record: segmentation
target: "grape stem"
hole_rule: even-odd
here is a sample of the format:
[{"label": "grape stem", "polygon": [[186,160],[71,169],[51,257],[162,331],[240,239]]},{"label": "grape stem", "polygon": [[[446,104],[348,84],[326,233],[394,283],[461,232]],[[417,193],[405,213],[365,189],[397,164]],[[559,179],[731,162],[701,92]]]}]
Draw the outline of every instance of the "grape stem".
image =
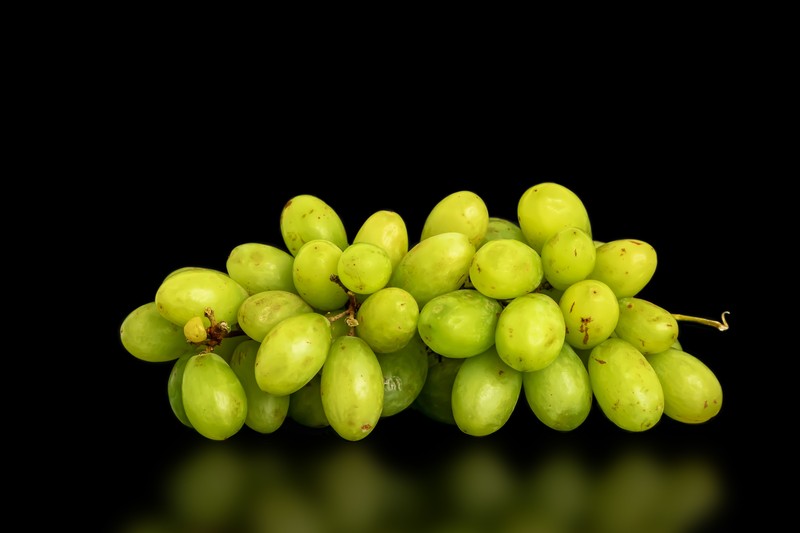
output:
[{"label": "grape stem", "polygon": [[722,313],[721,321],[717,321],[709,319],[679,314],[671,314],[675,319],[681,321],[685,321],[697,323],[714,327],[720,331],[725,331],[729,329],[729,326],[726,320],[726,315],[730,314],[729,310]]},{"label": "grape stem", "polygon": [[349,328],[347,335],[350,336],[355,336],[355,327],[359,324],[356,318],[356,314],[360,305],[354,293],[345,287],[339,278],[337,274],[332,274],[329,280],[340,286],[348,296],[349,300],[348,307],[340,313],[328,317],[328,320],[332,323],[346,316],[345,321]]},{"label": "grape stem", "polygon": [[[207,329],[207,339],[201,343],[206,346],[205,350],[209,352],[221,343],[223,339],[231,334],[231,329],[227,322],[223,321],[218,322],[215,317],[214,310],[207,306],[204,311],[205,317],[209,319],[210,325]],[[234,333],[235,335],[239,333]]]}]

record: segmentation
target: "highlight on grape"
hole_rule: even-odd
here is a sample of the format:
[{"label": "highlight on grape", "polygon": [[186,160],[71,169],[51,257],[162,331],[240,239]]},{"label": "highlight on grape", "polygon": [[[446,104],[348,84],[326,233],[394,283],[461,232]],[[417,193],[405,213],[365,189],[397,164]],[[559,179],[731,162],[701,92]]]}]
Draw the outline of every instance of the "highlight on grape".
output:
[{"label": "highlight on grape", "polygon": [[571,189],[551,181],[529,187],[518,200],[516,220],[491,216],[483,199],[472,191],[457,191],[441,199],[429,212],[418,240],[412,240],[401,214],[383,209],[366,218],[351,240],[339,214],[323,199],[306,193],[289,199],[279,216],[281,243],[244,242],[230,251],[224,270],[187,266],[166,274],[151,299],[131,309],[120,325],[120,341],[127,352],[142,361],[173,364],[165,389],[176,420],[209,440],[227,440],[245,427],[262,434],[277,432],[287,419],[311,428],[331,428],[346,441],[364,440],[384,420],[409,408],[475,437],[493,434],[505,425],[521,400],[542,424],[557,431],[571,431],[583,424],[595,404],[610,422],[625,431],[640,432],[654,427],[665,416],[685,424],[704,424],[721,412],[722,384],[708,365],[680,345],[680,322],[689,321],[727,330],[726,311],[719,321],[678,314],[637,296],[651,280],[659,263],[656,249],[645,240],[624,238],[601,243],[593,238],[590,216],[582,200]]}]

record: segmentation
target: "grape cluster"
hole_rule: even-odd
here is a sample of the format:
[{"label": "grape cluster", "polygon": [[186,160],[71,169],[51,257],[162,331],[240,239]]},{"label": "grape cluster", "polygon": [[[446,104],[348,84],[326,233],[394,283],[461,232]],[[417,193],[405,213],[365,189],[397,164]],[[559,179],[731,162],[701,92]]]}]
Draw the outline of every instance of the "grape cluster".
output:
[{"label": "grape cluster", "polygon": [[687,424],[705,423],[719,413],[722,402],[721,384],[707,364],[681,348],[678,322],[689,320],[727,329],[724,312],[719,322],[676,314],[637,296],[655,274],[658,254],[646,240],[624,239],[602,242],[593,239],[589,215],[579,196],[559,183],[545,182],[529,187],[518,200],[516,221],[491,216],[483,199],[472,191],[457,191],[440,200],[427,215],[419,240],[411,246],[405,220],[395,211],[380,210],[367,217],[351,241],[340,217],[323,199],[306,193],[289,199],[279,217],[284,246],[248,241],[231,249],[224,270],[188,266],[166,274],[152,300],[132,310],[121,323],[120,339],[127,352],[144,361],[173,364],[167,385],[170,407],[179,421],[212,441],[229,439],[245,426],[264,435],[278,430],[287,418],[310,428],[332,427],[345,440],[356,441],[367,437],[381,420],[411,408],[473,436],[487,436],[503,427],[522,398],[542,424],[559,431],[571,431],[586,421],[594,402],[611,422],[626,431],[639,432],[655,427],[663,415]]}]

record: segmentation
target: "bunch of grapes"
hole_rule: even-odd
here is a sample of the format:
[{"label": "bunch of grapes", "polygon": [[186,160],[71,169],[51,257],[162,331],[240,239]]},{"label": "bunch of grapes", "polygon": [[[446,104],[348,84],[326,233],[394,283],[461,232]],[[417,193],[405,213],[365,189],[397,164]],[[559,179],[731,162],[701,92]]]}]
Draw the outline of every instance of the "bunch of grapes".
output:
[{"label": "bunch of grapes", "polygon": [[581,199],[570,189],[551,181],[529,187],[518,200],[516,221],[491,216],[484,201],[472,191],[457,191],[440,200],[426,217],[419,240],[411,246],[405,220],[393,210],[374,211],[350,241],[341,218],[323,199],[306,193],[289,199],[279,216],[283,246],[249,241],[232,248],[224,270],[187,266],[167,274],[150,301],[132,310],[121,323],[120,338],[126,351],[144,361],[173,364],[166,386],[171,409],[179,421],[210,440],[227,440],[245,426],[264,435],[277,431],[288,418],[310,428],[332,427],[345,440],[356,441],[368,436],[381,420],[411,408],[473,436],[486,436],[505,426],[521,398],[544,425],[559,431],[572,431],[586,420],[595,401],[606,418],[625,431],[640,432],[654,427],[663,415],[686,424],[704,423],[720,413],[722,386],[712,370],[697,357],[682,349],[678,323],[690,320],[726,330],[725,312],[721,322],[673,313],[638,295],[656,273],[657,251],[644,240],[624,239],[602,242],[593,239],[590,218]]}]

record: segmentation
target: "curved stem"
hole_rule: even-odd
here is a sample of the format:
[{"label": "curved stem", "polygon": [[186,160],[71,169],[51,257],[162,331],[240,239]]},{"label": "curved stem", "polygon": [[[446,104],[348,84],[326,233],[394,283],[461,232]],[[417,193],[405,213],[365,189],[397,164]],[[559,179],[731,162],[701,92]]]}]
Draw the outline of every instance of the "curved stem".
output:
[{"label": "curved stem", "polygon": [[721,321],[717,321],[709,319],[673,313],[672,315],[676,320],[683,321],[693,322],[714,327],[720,331],[724,331],[729,329],[729,324],[728,326],[725,316],[731,313],[728,311],[722,312]]}]

